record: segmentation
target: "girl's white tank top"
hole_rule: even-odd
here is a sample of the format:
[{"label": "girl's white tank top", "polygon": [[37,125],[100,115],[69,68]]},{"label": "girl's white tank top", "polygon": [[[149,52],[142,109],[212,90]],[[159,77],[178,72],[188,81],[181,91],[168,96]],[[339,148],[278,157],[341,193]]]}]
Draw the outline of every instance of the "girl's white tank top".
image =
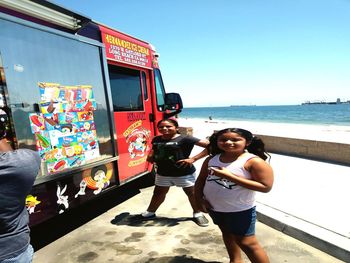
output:
[{"label": "girl's white tank top", "polygon": [[[231,181],[229,181],[208,173],[208,176],[203,190],[205,199],[209,201],[212,206],[212,210],[219,212],[235,212],[247,210],[255,206],[255,191],[242,187],[238,185]],[[224,163],[220,161],[220,154],[214,156],[208,163],[208,167],[224,167],[234,174],[238,176],[246,178],[251,179],[250,173],[244,167],[245,164],[249,159],[257,157],[256,155],[249,153],[245,153],[232,163]]]}]

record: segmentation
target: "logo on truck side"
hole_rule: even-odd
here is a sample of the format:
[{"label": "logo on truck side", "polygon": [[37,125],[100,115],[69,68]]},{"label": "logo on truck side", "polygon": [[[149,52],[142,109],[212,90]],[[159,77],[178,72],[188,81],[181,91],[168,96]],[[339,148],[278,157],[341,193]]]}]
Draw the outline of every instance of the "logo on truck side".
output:
[{"label": "logo on truck side", "polygon": [[[137,157],[143,157],[147,154],[145,153],[148,152],[149,148],[150,130],[146,129],[142,126],[142,122],[143,121],[139,120],[132,124],[127,128],[123,134],[125,138],[128,145],[128,150],[130,158],[133,159]],[[141,158],[143,162],[139,162],[133,161],[128,164],[129,168],[131,166],[135,166],[145,162],[147,158]]]}]

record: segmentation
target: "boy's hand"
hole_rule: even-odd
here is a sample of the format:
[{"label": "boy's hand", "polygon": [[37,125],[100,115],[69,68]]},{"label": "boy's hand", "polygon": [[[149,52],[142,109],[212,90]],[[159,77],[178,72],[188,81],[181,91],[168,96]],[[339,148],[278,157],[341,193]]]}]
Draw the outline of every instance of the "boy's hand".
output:
[{"label": "boy's hand", "polygon": [[190,158],[186,159],[178,160],[176,163],[177,166],[183,168],[191,166],[194,162],[194,159],[193,158]]},{"label": "boy's hand", "polygon": [[206,213],[208,213],[209,210],[213,208],[212,207],[210,203],[205,199],[204,198],[199,202],[201,203],[197,203],[198,206],[200,211]]}]

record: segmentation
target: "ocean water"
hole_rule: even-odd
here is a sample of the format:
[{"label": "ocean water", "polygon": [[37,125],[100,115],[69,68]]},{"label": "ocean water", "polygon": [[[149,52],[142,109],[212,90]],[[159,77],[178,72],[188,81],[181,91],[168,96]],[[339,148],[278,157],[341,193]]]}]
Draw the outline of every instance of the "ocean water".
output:
[{"label": "ocean water", "polygon": [[327,125],[350,126],[350,104],[338,104],[334,105],[324,104],[315,104],[313,105],[295,105],[273,106],[242,106],[220,107],[210,107],[184,108],[183,111],[178,115],[182,118],[192,118],[209,119],[210,116],[214,120],[227,120],[264,122],[283,123],[309,124],[312,125]]}]

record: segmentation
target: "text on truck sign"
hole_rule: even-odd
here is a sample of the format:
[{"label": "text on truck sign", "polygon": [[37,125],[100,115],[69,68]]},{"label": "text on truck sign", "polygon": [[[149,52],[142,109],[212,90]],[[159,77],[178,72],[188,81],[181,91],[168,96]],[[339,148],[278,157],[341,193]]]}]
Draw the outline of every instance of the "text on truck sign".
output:
[{"label": "text on truck sign", "polygon": [[107,59],[109,59],[120,62],[133,65],[142,67],[151,68],[152,66],[151,54],[151,50],[141,42],[137,43],[134,39],[123,35],[117,32],[113,32],[113,34],[107,33],[102,31],[102,39],[106,49],[106,55]]}]

